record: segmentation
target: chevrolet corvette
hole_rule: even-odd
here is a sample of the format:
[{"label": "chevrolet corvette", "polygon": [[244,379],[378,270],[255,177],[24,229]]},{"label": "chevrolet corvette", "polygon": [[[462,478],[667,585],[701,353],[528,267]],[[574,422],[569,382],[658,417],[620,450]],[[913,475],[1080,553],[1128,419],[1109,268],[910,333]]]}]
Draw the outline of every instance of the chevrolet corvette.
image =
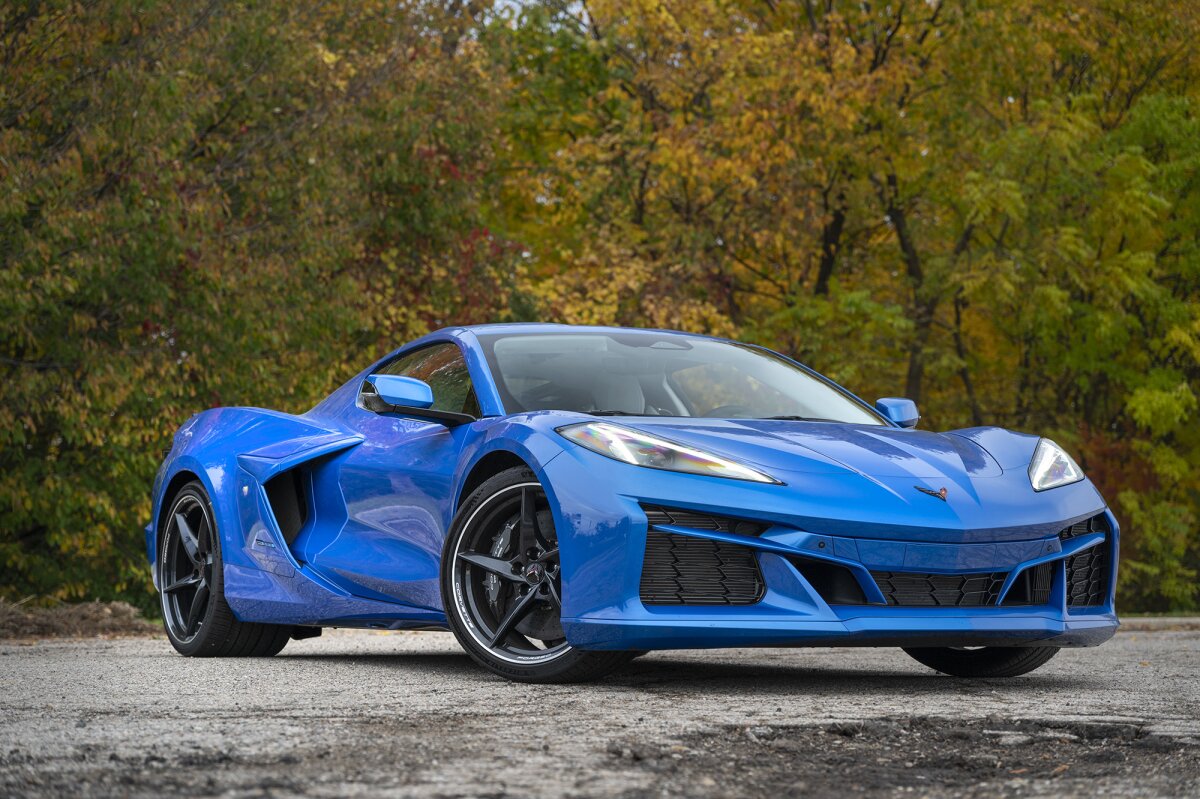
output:
[{"label": "chevrolet corvette", "polygon": [[756,346],[670,331],[507,323],[440,330],[402,347],[370,366],[301,416],[245,406],[208,409],[183,423],[155,479],[146,546],[170,644],[185,656],[269,656],[325,627],[451,630],[472,659],[496,674],[516,681],[565,682],[597,679],[645,651],[677,648],[831,646],[896,646],[932,669],[958,677],[1008,677],[1033,671],[1065,647],[1096,646],[1114,635],[1118,523],[1068,452],[1047,438],[989,426],[938,432],[920,430],[915,403],[892,397],[869,403],[790,358]]}]

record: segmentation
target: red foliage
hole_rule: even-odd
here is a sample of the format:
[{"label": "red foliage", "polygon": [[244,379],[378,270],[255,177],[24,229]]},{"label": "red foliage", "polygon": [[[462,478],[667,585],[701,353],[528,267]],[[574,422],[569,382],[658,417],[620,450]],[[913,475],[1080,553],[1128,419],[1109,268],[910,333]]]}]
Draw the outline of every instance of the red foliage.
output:
[{"label": "red foliage", "polygon": [[1079,430],[1078,451],[1081,465],[1103,496],[1113,500],[1121,490],[1130,489],[1145,494],[1158,489],[1158,480],[1145,460],[1134,451],[1132,438],[1119,438],[1117,433],[1101,432],[1083,424]]}]

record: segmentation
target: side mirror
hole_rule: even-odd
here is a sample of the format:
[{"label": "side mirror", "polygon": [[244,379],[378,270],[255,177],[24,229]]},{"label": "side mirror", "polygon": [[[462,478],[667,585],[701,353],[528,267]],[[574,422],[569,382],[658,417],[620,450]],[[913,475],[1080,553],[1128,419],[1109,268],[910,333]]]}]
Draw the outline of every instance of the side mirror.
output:
[{"label": "side mirror", "polygon": [[360,390],[362,407],[375,413],[392,413],[432,420],[449,427],[453,427],[476,421],[475,417],[468,414],[433,409],[434,396],[430,385],[416,378],[394,375],[375,374],[368,376]]},{"label": "side mirror", "polygon": [[916,404],[912,400],[905,398],[881,398],[876,401],[875,408],[887,419],[902,428],[911,428],[915,427],[920,417]]},{"label": "side mirror", "polygon": [[425,382],[415,378],[393,375],[374,374],[368,377],[366,383],[373,387],[378,398],[388,405],[419,409],[426,409],[432,406],[434,399],[431,387]]}]

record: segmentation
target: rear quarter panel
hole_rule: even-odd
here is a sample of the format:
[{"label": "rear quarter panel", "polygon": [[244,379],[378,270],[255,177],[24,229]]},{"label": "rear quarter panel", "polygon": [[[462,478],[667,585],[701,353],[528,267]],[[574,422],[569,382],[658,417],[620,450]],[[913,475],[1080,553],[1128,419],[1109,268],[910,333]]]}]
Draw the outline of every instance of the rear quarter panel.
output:
[{"label": "rear quarter panel", "polygon": [[168,502],[182,485],[194,479],[202,483],[211,500],[218,527],[222,532],[225,565],[254,566],[245,554],[245,541],[234,540],[241,528],[234,494],[238,480],[237,455],[271,447],[286,446],[289,441],[311,437],[329,436],[332,431],[295,416],[258,408],[230,407],[207,410],[195,415],[180,427],[173,444],[157,474],[153,489],[153,509],[150,523],[146,529],[147,556],[153,565],[157,557],[157,546]]}]

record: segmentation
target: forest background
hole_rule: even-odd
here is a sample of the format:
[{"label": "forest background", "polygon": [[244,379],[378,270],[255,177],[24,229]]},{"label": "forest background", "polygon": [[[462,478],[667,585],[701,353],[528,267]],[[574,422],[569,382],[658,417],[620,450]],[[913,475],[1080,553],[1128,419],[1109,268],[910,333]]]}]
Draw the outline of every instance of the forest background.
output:
[{"label": "forest background", "polygon": [[1121,609],[1192,612],[1199,607],[1200,425],[1196,423],[1200,360],[1200,4],[1187,0],[862,0],[391,1],[11,0],[0,7],[0,598],[50,602],[102,598],[154,607],[142,539],[153,475],[175,428],[195,412],[218,405],[259,405],[300,413],[379,354],[439,326],[513,320],[657,326],[741,338],[798,358],[867,397],[901,394],[919,401],[927,429],[993,424],[1051,436],[1070,450],[1098,484],[1122,523]]}]

